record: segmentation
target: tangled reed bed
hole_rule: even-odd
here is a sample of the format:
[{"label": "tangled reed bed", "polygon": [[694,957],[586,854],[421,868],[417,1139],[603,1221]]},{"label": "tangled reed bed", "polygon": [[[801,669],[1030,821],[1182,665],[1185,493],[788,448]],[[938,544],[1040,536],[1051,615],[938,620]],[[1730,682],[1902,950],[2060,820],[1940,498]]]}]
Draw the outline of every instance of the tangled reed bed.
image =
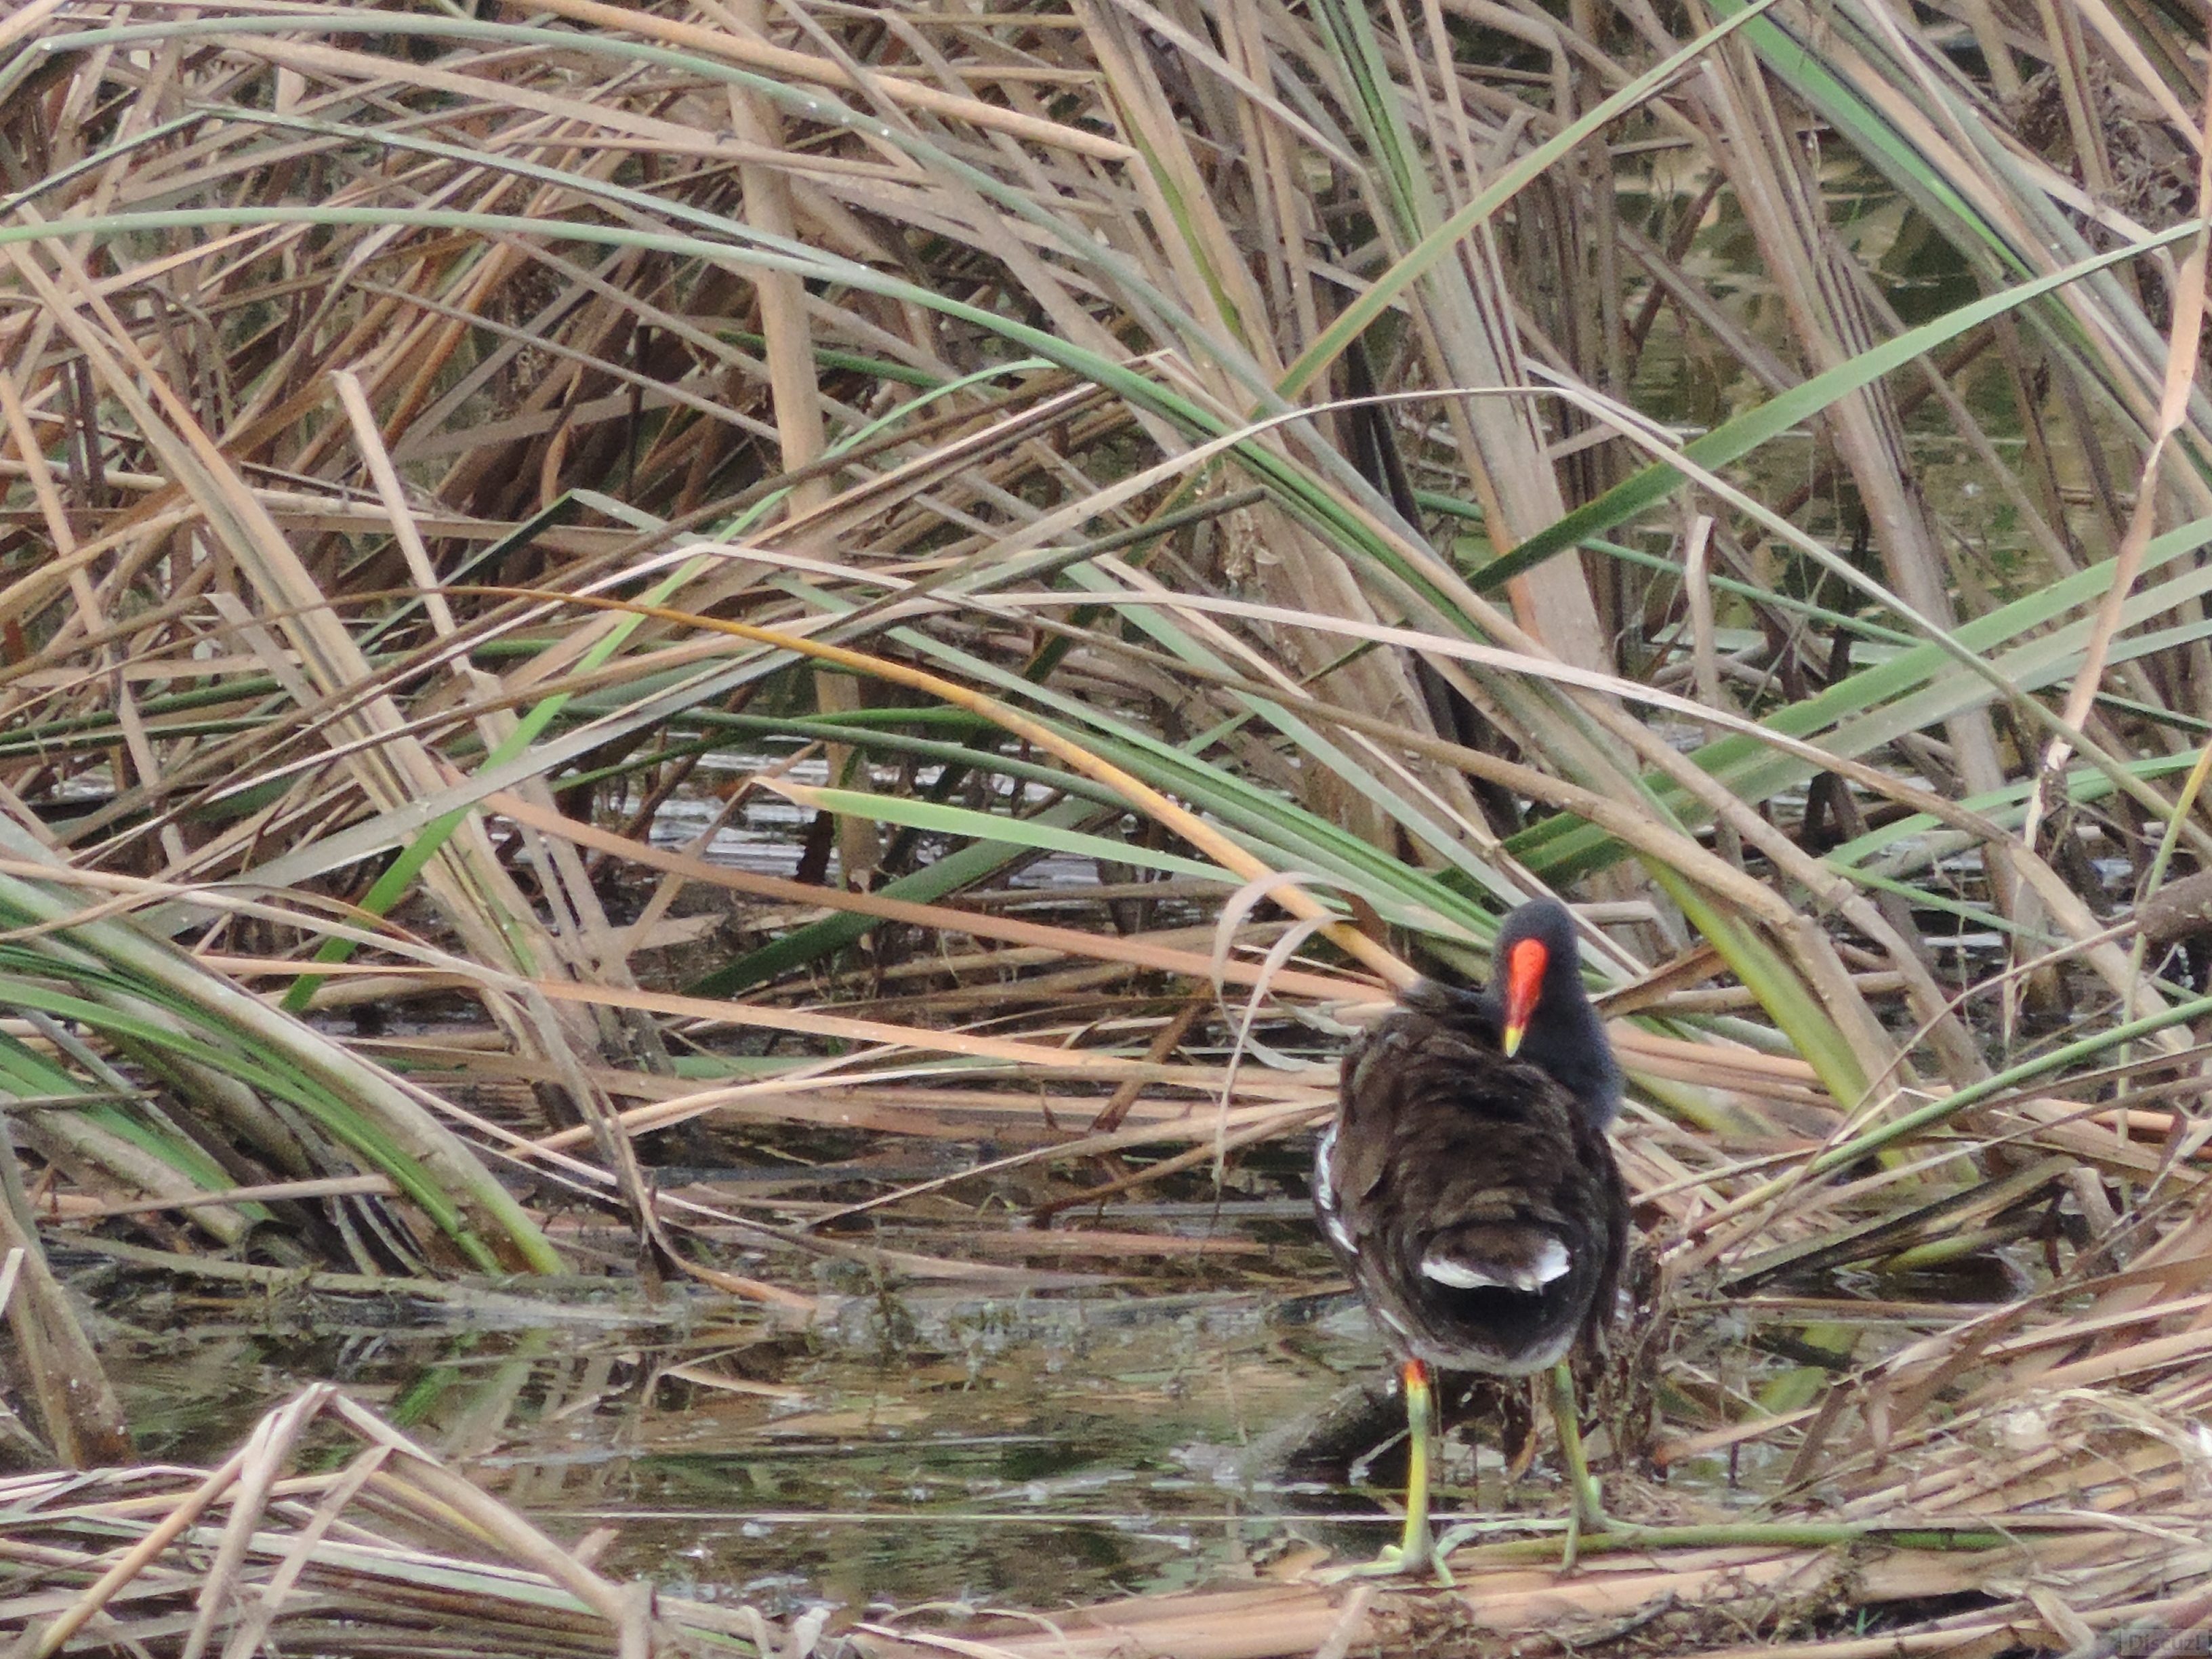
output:
[{"label": "tangled reed bed", "polygon": [[[449,9],[27,0],[0,21],[0,1080],[25,1157],[0,1158],[16,1389],[42,1455],[122,1473],[21,1478],[0,1518],[24,1650],[424,1647],[1259,1654],[1514,1640],[1727,1650],[1757,1639],[1858,1656],[2189,1643],[2205,1620],[2203,1390],[2212,1376],[2198,993],[2130,947],[2126,905],[2203,860],[2207,415],[2193,390],[2204,267],[2183,255],[2203,69],[2191,29],[2150,6],[1694,9],[1079,4],[1067,13],[803,4]],[[1456,1590],[1330,1591],[1288,1581],[1005,1622],[865,1607],[776,1622],[612,1583],[326,1388],[285,1406],[219,1474],[130,1468],[130,1429],[46,1243],[205,1276],[531,1301],[527,1285],[453,1288],[452,1275],[653,1265],[778,1320],[832,1310],[837,1273],[1054,1293],[1215,1241],[1085,1210],[1303,1133],[1328,1110],[1334,1037],[1422,959],[1468,968],[1511,896],[1577,883],[1607,932],[1595,970],[1638,1093],[1621,1146],[1656,1267],[1609,1470],[1623,1514],[1663,1528],[1561,1577],[1516,1546],[1467,1552]],[[840,1153],[979,1147],[936,1174],[662,1187],[633,1141],[691,1125],[751,1158],[775,1136],[847,1136]],[[1763,1459],[1758,1512],[1646,1472]],[[316,1434],[353,1437],[339,1474],[300,1461]],[[708,856],[734,823],[760,868]],[[1724,1350],[1785,1358],[1750,1386]]]}]

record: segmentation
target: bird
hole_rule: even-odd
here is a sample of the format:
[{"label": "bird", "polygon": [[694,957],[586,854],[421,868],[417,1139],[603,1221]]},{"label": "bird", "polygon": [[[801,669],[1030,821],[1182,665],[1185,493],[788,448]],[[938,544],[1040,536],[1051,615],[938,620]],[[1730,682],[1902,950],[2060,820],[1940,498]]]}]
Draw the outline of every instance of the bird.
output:
[{"label": "bird", "polygon": [[1565,906],[1547,897],[1516,908],[1499,926],[1490,985],[1479,994],[1425,980],[1402,992],[1397,1006],[1355,1039],[1343,1056],[1338,1114],[1317,1145],[1312,1191],[1321,1230],[1399,1361],[1407,1405],[1410,1452],[1405,1527],[1398,1547],[1384,1552],[1376,1571],[1415,1572],[1442,1563],[1428,1521],[1428,1462],[1436,1431],[1435,1370],[1519,1376],[1550,1371],[1552,1405],[1575,1494],[1569,1537],[1608,1525],[1582,1451],[1568,1357],[1611,1320],[1629,1233],[1628,1199],[1607,1133],[1618,1111],[1622,1081],[1601,1022],[1583,989],[1574,920]]}]

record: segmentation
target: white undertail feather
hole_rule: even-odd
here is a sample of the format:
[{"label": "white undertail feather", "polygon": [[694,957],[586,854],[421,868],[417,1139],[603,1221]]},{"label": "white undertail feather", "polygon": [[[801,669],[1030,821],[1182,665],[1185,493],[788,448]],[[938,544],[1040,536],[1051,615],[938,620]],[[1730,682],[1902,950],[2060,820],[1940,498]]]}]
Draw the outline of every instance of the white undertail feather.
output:
[{"label": "white undertail feather", "polygon": [[1547,1239],[1533,1261],[1517,1267],[1490,1268],[1474,1266],[1432,1252],[1424,1257],[1420,1267],[1422,1277],[1449,1287],[1461,1289],[1499,1288],[1534,1293],[1569,1272],[1569,1251],[1556,1239]]}]

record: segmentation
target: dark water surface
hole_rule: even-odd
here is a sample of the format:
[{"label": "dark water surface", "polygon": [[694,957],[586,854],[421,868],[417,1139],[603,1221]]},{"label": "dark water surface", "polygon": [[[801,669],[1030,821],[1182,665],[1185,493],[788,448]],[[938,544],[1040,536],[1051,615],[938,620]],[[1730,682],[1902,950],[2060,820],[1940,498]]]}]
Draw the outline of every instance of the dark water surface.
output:
[{"label": "dark water surface", "polygon": [[[1233,1258],[1066,1264],[1038,1275],[1013,1267],[1000,1284],[914,1285],[884,1291],[832,1272],[823,1317],[803,1331],[729,1299],[677,1294],[659,1322],[608,1329],[614,1310],[540,1329],[483,1329],[428,1307],[276,1294],[241,1298],[159,1284],[100,1296],[115,1315],[103,1343],[147,1458],[213,1462],[234,1448],[267,1407],[311,1381],[331,1378],[568,1541],[612,1527],[600,1566],[693,1595],[781,1604],[959,1600],[1027,1606],[1187,1586],[1248,1569],[1312,1535],[1358,1548],[1389,1534],[1372,1501],[1285,1473],[1288,1449],[1348,1386],[1387,1376],[1383,1353],[1349,1298],[1307,1292],[1330,1277],[1317,1248],[1255,1240],[1283,1231],[1280,1202],[1224,1208],[1210,1237],[1243,1246]],[[1377,1516],[1374,1527],[1311,1528],[1302,1510]]]},{"label": "dark water surface", "polygon": [[[678,1285],[654,1304],[632,1279],[562,1300],[515,1280],[507,1292],[553,1310],[535,1327],[444,1306],[136,1279],[88,1254],[61,1257],[65,1272],[105,1310],[101,1342],[148,1460],[219,1462],[269,1407],[313,1380],[331,1379],[571,1544],[604,1528],[599,1566],[704,1599],[748,1599],[768,1608],[960,1602],[1038,1609],[1246,1577],[1292,1554],[1368,1555],[1393,1536],[1399,1469],[1374,1449],[1396,1434],[1397,1405],[1380,1395],[1389,1361],[1314,1236],[1293,1146],[1267,1149],[1217,1202],[1194,1182],[1172,1198],[1115,1206],[1103,1218],[1062,1217],[1060,1243],[1093,1224],[1130,1242],[1085,1255],[1041,1249],[1014,1218],[964,1210],[941,1226],[883,1222],[865,1235],[874,1247],[951,1259],[967,1281],[888,1283],[866,1264],[786,1255],[739,1267],[822,1295],[822,1315],[804,1328],[753,1306]],[[1863,1362],[1905,1327],[1735,1299],[1679,1307],[1664,1352],[1655,1440],[1807,1403],[1830,1373],[1804,1361],[1830,1351]],[[1509,1429],[1492,1398],[1466,1421],[1443,1467],[1439,1509],[1551,1525],[1565,1509],[1547,1454],[1509,1487],[1499,1440],[1518,1446],[1529,1418]],[[1773,1487],[1786,1454],[1756,1446],[1674,1462],[1662,1495],[1740,1511]],[[2007,1287],[1954,1279],[1926,1287],[1932,1316],[1954,1316],[1961,1291],[1996,1300]],[[1651,1468],[1605,1475],[1633,1514]],[[573,1242],[617,1260],[627,1241],[605,1231]],[[1849,1309],[1848,1273],[1814,1289],[1830,1309]]]}]

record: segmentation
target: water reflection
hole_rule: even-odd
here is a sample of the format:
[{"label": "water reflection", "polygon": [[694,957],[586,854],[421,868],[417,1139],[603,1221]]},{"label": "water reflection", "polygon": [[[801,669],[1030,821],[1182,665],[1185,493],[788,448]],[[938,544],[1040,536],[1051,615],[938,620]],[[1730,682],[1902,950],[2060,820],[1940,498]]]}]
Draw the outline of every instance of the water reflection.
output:
[{"label": "water reflection", "polygon": [[[331,1377],[573,1545],[599,1530],[599,1564],[704,1599],[746,1599],[769,1607],[962,1601],[1035,1608],[1249,1577],[1312,1549],[1367,1555],[1392,1534],[1400,1408],[1379,1392],[1390,1367],[1362,1311],[1340,1292],[1289,1185],[1294,1158],[1218,1203],[1180,1196],[1118,1206],[1108,1222],[1121,1240],[1151,1233],[1181,1255],[1083,1260],[1085,1279],[988,1263],[988,1285],[876,1283],[852,1263],[818,1264],[794,1253],[748,1268],[823,1291],[823,1315],[804,1329],[747,1305],[671,1287],[656,1300],[616,1281],[565,1322],[523,1330],[459,1328],[453,1309],[281,1292],[244,1298],[109,1277],[95,1287],[112,1318],[104,1343],[147,1457],[212,1463],[233,1449],[268,1404],[314,1379]],[[1780,1478],[1786,1449],[1693,1451],[1704,1431],[1800,1402],[1789,1390],[1825,1382],[1798,1337],[1809,1321],[1832,1327],[1860,1296],[1909,1293],[1895,1281],[1854,1285],[1848,1267],[1814,1285],[1819,1313],[1784,1294],[1686,1314],[1651,1344],[1641,1433],[1686,1448],[1668,1473],[1669,1504],[1697,1493],[1739,1512]],[[1481,1510],[1555,1524],[1565,1507],[1547,1456],[1509,1485],[1533,1419],[1507,1384],[1468,1400],[1439,1483],[1447,1514]],[[951,1231],[882,1222],[871,1237],[884,1249],[954,1255]],[[1850,1352],[1858,1364],[1908,1334],[1907,1304],[1887,1302]],[[1649,1463],[1606,1474],[1632,1513]],[[1960,1296],[1956,1273],[1927,1288],[1935,1310]],[[84,1289],[111,1270],[82,1257],[69,1266]],[[1615,1346],[1626,1355],[1649,1334],[1640,1317]]]}]

